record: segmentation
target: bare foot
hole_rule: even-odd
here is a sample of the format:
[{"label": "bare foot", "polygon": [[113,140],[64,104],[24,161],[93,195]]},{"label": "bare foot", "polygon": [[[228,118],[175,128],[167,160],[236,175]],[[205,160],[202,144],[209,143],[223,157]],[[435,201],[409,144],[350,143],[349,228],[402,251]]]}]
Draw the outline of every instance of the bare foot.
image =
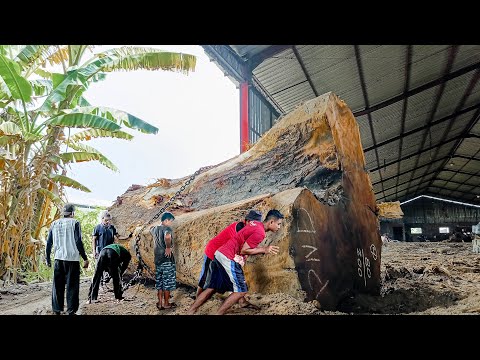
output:
[{"label": "bare foot", "polygon": [[247,301],[246,301],[241,304],[240,305],[241,308],[250,308],[255,310],[259,310],[262,309],[258,306],[251,303]]},{"label": "bare foot", "polygon": [[196,312],[196,310],[194,310],[190,308],[189,308],[186,313],[188,315],[194,315]]},{"label": "bare foot", "polygon": [[168,306],[166,305],[165,304],[164,308],[167,309],[173,308],[177,306],[176,303],[172,302],[167,304],[169,305]]}]

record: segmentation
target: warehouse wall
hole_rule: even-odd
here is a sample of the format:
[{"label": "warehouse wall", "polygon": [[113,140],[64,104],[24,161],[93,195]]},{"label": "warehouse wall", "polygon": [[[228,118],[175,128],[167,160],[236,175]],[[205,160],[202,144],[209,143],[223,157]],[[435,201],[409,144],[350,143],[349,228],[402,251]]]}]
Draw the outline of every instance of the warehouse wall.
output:
[{"label": "warehouse wall", "polygon": [[[442,240],[452,234],[455,228],[463,228],[469,233],[474,225],[478,224],[480,220],[480,208],[471,206],[463,205],[423,197],[405,204],[401,205],[404,215],[403,221],[405,226],[405,237],[407,241],[412,241],[417,235],[411,233],[411,228],[422,228],[422,235],[426,236],[428,240]],[[449,227],[449,234],[440,234],[439,227]]]}]

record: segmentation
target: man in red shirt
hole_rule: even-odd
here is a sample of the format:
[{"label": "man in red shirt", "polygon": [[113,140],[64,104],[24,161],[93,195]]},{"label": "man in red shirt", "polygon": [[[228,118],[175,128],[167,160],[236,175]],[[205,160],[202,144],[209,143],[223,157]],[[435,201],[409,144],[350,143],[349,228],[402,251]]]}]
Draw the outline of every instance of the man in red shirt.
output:
[{"label": "man in red shirt", "polygon": [[[196,296],[196,299],[204,289],[205,282],[208,275],[210,262],[214,260],[214,255],[216,251],[238,232],[250,221],[261,221],[262,215],[260,211],[254,210],[250,210],[248,214],[245,217],[245,221],[233,222],[207,243],[204,253],[204,259],[200,275]],[[245,307],[251,307],[258,310],[257,306],[250,303],[243,296],[239,301],[240,306]]]},{"label": "man in red shirt", "polygon": [[242,268],[245,262],[246,256],[260,254],[277,254],[280,247],[271,245],[263,247],[258,247],[265,237],[268,231],[275,232],[279,230],[284,216],[277,210],[273,209],[268,212],[263,223],[259,221],[249,221],[244,228],[218,248],[214,255],[214,259],[210,265],[205,282],[203,286],[205,290],[201,292],[195,301],[189,309],[187,314],[194,314],[200,306],[216,292],[221,293],[228,291],[232,292],[225,300],[217,312],[217,314],[223,314],[246,294],[248,289]]}]

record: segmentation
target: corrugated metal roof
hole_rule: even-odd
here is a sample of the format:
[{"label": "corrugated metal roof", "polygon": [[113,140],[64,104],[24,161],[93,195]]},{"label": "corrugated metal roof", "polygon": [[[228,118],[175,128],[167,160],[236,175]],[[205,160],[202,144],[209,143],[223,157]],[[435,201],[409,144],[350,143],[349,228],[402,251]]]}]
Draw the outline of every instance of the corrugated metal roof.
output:
[{"label": "corrugated metal roof", "polygon": [[480,159],[480,138],[466,138],[459,147],[457,151],[457,155],[458,154],[466,156],[471,156],[472,154],[478,156]]},{"label": "corrugated metal roof", "polygon": [[426,124],[431,114],[438,87],[435,87],[428,90],[419,93],[408,98],[407,105],[407,111],[405,123],[405,131],[408,131],[416,129]]},{"label": "corrugated metal roof", "polygon": [[480,61],[480,53],[478,45],[461,45],[458,50],[452,71],[457,70],[469,65],[476,63]]},{"label": "corrugated metal roof", "polygon": [[[402,103],[396,103],[372,113],[371,118],[372,116],[373,121],[375,136],[378,143],[378,139],[390,139],[394,137],[399,134],[401,129],[402,107]],[[396,142],[397,149],[400,143]],[[383,151],[387,149],[382,149]]]},{"label": "corrugated metal roof", "polygon": [[403,92],[405,85],[405,69],[406,59],[403,47],[392,45],[387,45],[383,46],[378,46],[372,49],[367,54],[364,50],[365,47],[360,47],[362,58],[362,62],[365,80],[368,85],[367,92],[370,104],[375,104],[387,99],[391,98]]},{"label": "corrugated metal roof", "polygon": [[271,46],[269,45],[230,45],[232,49],[234,49],[236,53],[242,57],[247,57],[247,58],[257,54],[269,47]]},{"label": "corrugated metal roof", "polygon": [[[255,63],[252,75],[285,114],[292,110],[302,102],[327,92],[332,91],[345,101],[356,116],[364,149],[366,164],[378,201],[404,200],[423,194],[458,196],[461,201],[477,201],[474,191],[466,191],[474,186],[480,189],[480,161],[473,158],[480,158],[480,139],[468,135],[480,135],[480,45],[293,45],[289,46],[267,45],[229,45],[246,64]],[[409,87],[404,88],[409,73]],[[457,114],[466,108],[468,112]]]},{"label": "corrugated metal roof", "polygon": [[410,88],[415,88],[429,82],[439,78],[443,75],[448,53],[449,46],[445,45],[413,45],[411,80]]}]

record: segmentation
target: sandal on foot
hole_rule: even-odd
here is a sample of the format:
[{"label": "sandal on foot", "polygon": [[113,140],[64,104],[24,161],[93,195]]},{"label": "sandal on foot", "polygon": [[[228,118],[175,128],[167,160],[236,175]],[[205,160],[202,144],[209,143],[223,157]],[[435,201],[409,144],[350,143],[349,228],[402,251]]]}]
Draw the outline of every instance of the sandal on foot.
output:
[{"label": "sandal on foot", "polygon": [[157,302],[156,305],[157,309],[159,310],[163,310],[166,309]]},{"label": "sandal on foot", "polygon": [[164,307],[165,309],[169,309],[172,308],[177,307],[177,304],[173,302],[170,302],[168,307]]}]

